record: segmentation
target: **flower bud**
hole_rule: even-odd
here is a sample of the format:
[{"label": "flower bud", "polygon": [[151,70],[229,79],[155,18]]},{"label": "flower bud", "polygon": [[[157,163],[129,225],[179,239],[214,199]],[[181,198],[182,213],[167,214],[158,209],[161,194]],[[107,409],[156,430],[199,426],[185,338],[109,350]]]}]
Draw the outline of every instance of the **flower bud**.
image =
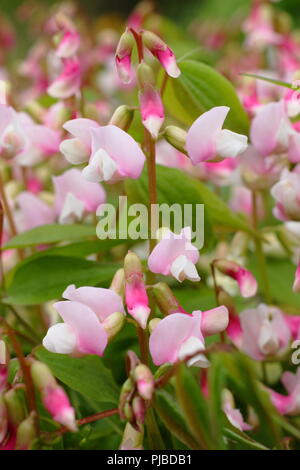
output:
[{"label": "flower bud", "polygon": [[117,48],[115,58],[117,71],[120,79],[123,83],[130,83],[132,78],[131,61],[131,56],[133,47],[135,42],[132,33],[127,29],[121,36]]},{"label": "flower bud", "polygon": [[255,295],[257,290],[257,283],[254,277],[251,272],[234,262],[223,259],[218,259],[214,261],[214,266],[220,271],[224,274],[234,279],[238,282],[241,294],[244,297],[250,297]]},{"label": "flower bud", "polygon": [[143,364],[139,364],[135,369],[133,375],[134,379],[136,382],[139,395],[145,400],[151,400],[154,390],[154,379],[152,374],[150,370],[147,366]]},{"label": "flower bud", "polygon": [[135,396],[132,402],[132,410],[134,419],[137,425],[138,429],[141,429],[141,425],[143,425],[145,420],[146,409],[144,400],[140,397],[139,396]]},{"label": "flower bud", "polygon": [[151,319],[148,325],[148,327],[150,334],[152,333],[154,329],[158,324],[161,320],[160,318],[155,318]]},{"label": "flower bud", "polygon": [[143,43],[150,51],[159,61],[166,71],[168,75],[176,79],[181,73],[177,65],[175,56],[173,52],[162,39],[155,34],[149,31],[143,31],[142,35]]},{"label": "flower bud", "polygon": [[116,312],[106,317],[102,324],[107,334],[109,339],[113,338],[123,327],[125,322],[125,318],[124,314],[119,312]]},{"label": "flower bud", "polygon": [[143,450],[143,446],[144,430],[142,429],[138,430],[133,427],[130,423],[127,423],[123,434],[122,441],[120,446],[120,450]]},{"label": "flower bud", "polygon": [[120,418],[124,420],[125,418],[125,405],[129,400],[134,390],[134,383],[132,379],[128,378],[124,383],[121,389],[119,403],[119,410]]},{"label": "flower bud", "polygon": [[132,406],[127,401],[124,406],[123,411],[125,419],[129,421],[130,422],[132,422],[134,416],[133,413]]},{"label": "flower bud", "polygon": [[183,153],[186,153],[185,144],[186,144],[186,140],[187,132],[182,129],[176,126],[170,125],[172,126],[167,126],[164,131],[164,136],[168,143],[170,144],[178,150]]},{"label": "flower bud", "polygon": [[146,87],[146,86],[150,86],[155,87],[155,77],[152,69],[147,63],[143,62],[142,62],[138,65],[137,70],[137,78],[140,90],[141,89],[142,89]]},{"label": "flower bud", "polygon": [[110,125],[114,125],[124,130],[125,131],[127,131],[131,124],[134,116],[134,110],[130,107],[126,105],[120,105],[114,112],[109,122]]},{"label": "flower bud", "polygon": [[4,394],[4,401],[6,405],[8,416],[9,423],[15,428],[24,420],[26,416],[24,400],[21,398],[19,389],[13,388]]},{"label": "flower bud", "polygon": [[152,288],[153,293],[157,304],[162,314],[167,315],[174,313],[186,313],[177,300],[169,286],[165,283],[162,282],[155,284]]},{"label": "flower bud", "polygon": [[31,368],[31,373],[34,384],[37,386],[41,394],[43,403],[48,412],[50,413],[53,419],[65,426],[71,431],[76,431],[77,429],[75,418],[75,412],[73,408],[70,404],[69,399],[63,388],[57,385],[57,383],[50,370],[46,365],[38,361],[33,361]]},{"label": "flower bud", "polygon": [[127,308],[129,313],[144,330],[146,327],[148,318],[150,313],[150,309],[148,303],[148,299],[143,279],[143,272],[141,262],[137,255],[129,251],[124,260],[125,282],[125,295]]},{"label": "flower bud", "polygon": [[164,120],[164,110],[162,102],[159,91],[150,85],[148,85],[141,89],[139,93],[140,108],[142,117],[142,121],[144,126],[148,131],[154,139],[157,139],[159,132]]},{"label": "flower bud", "polygon": [[36,437],[35,418],[35,414],[36,413],[32,412],[31,413],[19,426],[17,430],[16,443],[15,449],[18,450],[27,450],[31,448],[33,443],[37,436]]},{"label": "flower bud", "polygon": [[121,269],[117,270],[113,278],[111,283],[110,288],[112,290],[122,297],[123,297],[124,292],[125,278],[125,273],[123,268],[119,268]]}]

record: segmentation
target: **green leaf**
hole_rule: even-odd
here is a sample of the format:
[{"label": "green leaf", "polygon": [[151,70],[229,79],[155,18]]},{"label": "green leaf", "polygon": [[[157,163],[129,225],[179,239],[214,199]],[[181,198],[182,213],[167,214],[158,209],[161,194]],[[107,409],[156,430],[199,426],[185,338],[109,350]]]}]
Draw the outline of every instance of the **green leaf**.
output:
[{"label": "green leaf", "polygon": [[251,439],[245,434],[240,431],[227,428],[224,428],[224,435],[228,438],[234,442],[241,444],[243,450],[270,450],[268,448],[256,441]]},{"label": "green leaf", "polygon": [[[204,204],[204,232],[206,244],[210,242],[213,235],[211,228],[211,224],[223,228],[235,230],[241,230],[253,234],[253,230],[245,220],[237,214],[233,213],[226,203],[203,183],[194,179],[180,170],[157,165],[157,184],[158,204],[166,203],[170,206],[173,204],[180,204],[182,208],[182,213],[184,210],[184,204],[191,204],[194,209],[197,204]],[[126,192],[131,203],[148,203],[148,183],[146,170],[138,180],[127,180],[125,184]],[[196,220],[193,220],[193,229],[195,229]],[[199,231],[199,220],[197,228]],[[195,209],[192,214],[195,215]]]},{"label": "green leaf", "polygon": [[225,376],[222,361],[220,357],[216,354],[210,356],[211,365],[208,371],[208,384],[210,393],[209,406],[209,410],[211,421],[212,433],[215,439],[218,443],[218,449],[225,449],[226,447],[223,437],[223,429],[226,421],[224,413],[222,407],[222,392],[225,387],[224,385],[225,381]]},{"label": "green leaf", "polygon": [[35,258],[30,261],[20,264],[14,272],[7,290],[7,298],[4,300],[8,303],[23,305],[32,305],[41,303],[61,297],[63,290],[70,284],[75,284],[77,287],[85,285],[107,285],[112,278],[118,266],[114,265],[104,264],[75,257],[59,256],[46,256],[48,255]]},{"label": "green leaf", "polygon": [[102,360],[99,356],[90,355],[78,358],[74,358],[67,355],[52,353],[41,347],[34,350],[34,355],[43,362],[48,365],[55,377],[72,389],[80,393],[89,399],[93,400],[98,403],[109,403],[117,405],[119,396],[118,388],[109,369],[104,366]]},{"label": "green leaf", "polygon": [[21,248],[30,246],[34,246],[64,241],[85,239],[96,236],[96,232],[95,227],[86,225],[72,224],[68,225],[52,224],[43,225],[17,235],[4,245],[2,249]]},{"label": "green leaf", "polygon": [[188,430],[183,416],[178,405],[175,401],[171,394],[163,390],[156,392],[155,397],[155,408],[160,418],[163,422],[168,430],[179,440],[183,443],[189,448],[194,449],[199,449],[199,447],[191,434]]},{"label": "green leaf", "polygon": [[226,106],[231,107],[225,122],[225,128],[245,134],[247,134],[249,129],[249,121],[246,113],[242,106],[233,86],[227,79],[208,65],[198,62],[190,60],[186,60],[179,63],[181,74],[177,79],[169,79],[165,90],[164,101],[167,108],[171,115],[179,120],[183,123],[189,126],[201,114],[216,106]]},{"label": "green leaf", "polygon": [[200,386],[196,381],[190,369],[185,365],[181,363],[178,367],[176,377],[176,389],[177,397],[190,430],[201,449],[210,449],[215,448],[212,442],[210,425],[208,411],[208,405],[207,401],[203,395]]}]

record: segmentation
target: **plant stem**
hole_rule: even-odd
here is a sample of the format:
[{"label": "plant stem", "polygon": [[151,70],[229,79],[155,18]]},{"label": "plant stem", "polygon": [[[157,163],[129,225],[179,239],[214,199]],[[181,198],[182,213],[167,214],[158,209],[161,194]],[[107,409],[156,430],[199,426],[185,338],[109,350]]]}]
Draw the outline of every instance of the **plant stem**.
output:
[{"label": "plant stem", "polygon": [[23,325],[23,327],[27,329],[28,331],[32,336],[35,340],[35,342],[39,343],[40,341],[40,339],[36,334],[34,330],[29,323],[27,323],[15,309],[12,305],[3,303],[12,313],[19,322],[19,323]]},{"label": "plant stem", "polygon": [[[114,415],[118,415],[119,413],[118,407],[114,409],[108,410],[88,416],[83,418],[76,421],[77,426],[79,427],[83,425],[97,421]],[[67,432],[69,432],[69,429],[63,426],[59,430],[54,432],[53,434],[57,435],[61,435]]]},{"label": "plant stem", "polygon": [[[6,196],[4,185],[2,177],[0,172],[0,198],[2,207],[7,218],[11,234],[14,238],[17,235],[17,231],[13,215]],[[22,249],[17,249],[20,259],[24,258]]]},{"label": "plant stem", "polygon": [[38,415],[36,403],[35,390],[30,371],[30,368],[23,354],[23,351],[14,331],[6,321],[6,320],[2,319],[2,322],[9,338],[12,344],[14,350],[19,362],[21,368],[26,389],[26,393],[28,402],[29,410],[34,412],[35,420],[35,425],[37,434],[39,434]]},{"label": "plant stem", "polygon": [[151,253],[156,243],[155,235],[158,228],[157,223],[157,193],[156,182],[157,184],[156,175],[156,161],[155,146],[155,142],[150,133],[145,129],[145,143],[148,149],[147,156],[147,163],[148,183],[149,199],[148,218],[149,242],[149,252]]},{"label": "plant stem", "polygon": [[130,28],[130,30],[133,35],[136,42],[138,54],[138,59],[140,64],[143,61],[144,57],[143,45],[142,38],[141,34],[137,33],[133,28]]},{"label": "plant stem", "polygon": [[[257,236],[255,239],[256,254],[258,265],[260,272],[260,278],[265,299],[267,304],[271,304],[271,298],[269,282],[265,258],[263,250],[262,240]],[[252,218],[253,228],[258,232],[259,229],[258,224],[258,217],[257,198],[257,194],[253,189],[252,194]]]},{"label": "plant stem", "polygon": [[149,362],[148,359],[149,352],[148,347],[148,335],[146,331],[139,326],[137,326],[137,330],[139,345],[141,357],[141,361],[145,364],[148,365]]}]

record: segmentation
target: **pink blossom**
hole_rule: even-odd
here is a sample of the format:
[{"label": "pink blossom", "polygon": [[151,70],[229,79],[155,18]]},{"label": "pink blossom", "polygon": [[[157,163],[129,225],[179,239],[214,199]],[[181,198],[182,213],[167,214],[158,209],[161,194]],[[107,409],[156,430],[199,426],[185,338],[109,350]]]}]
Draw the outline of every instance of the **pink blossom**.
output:
[{"label": "pink blossom", "polygon": [[279,393],[269,389],[271,400],[275,407],[276,407],[280,414],[287,415],[295,416],[300,414],[300,369],[299,366],[295,374],[291,372],[284,372],[282,376],[281,380],[289,395],[283,395]]},{"label": "pink blossom", "polygon": [[[243,186],[233,186],[231,198],[229,204],[233,211],[242,213],[246,215],[251,219],[253,211],[252,196],[252,192],[247,188]],[[261,198],[257,198],[258,206],[258,213],[259,219],[263,219],[264,215],[264,211],[263,202]]]},{"label": "pink blossom", "polygon": [[132,79],[131,60],[132,50],[135,42],[132,33],[127,29],[122,35],[119,41],[116,52],[115,59],[116,67],[119,77],[122,82],[126,84],[130,83]]},{"label": "pink blossom", "polygon": [[69,163],[75,164],[79,164],[88,161],[91,153],[92,139],[91,128],[98,128],[99,124],[91,119],[81,118],[66,121],[63,126],[74,138],[64,140],[60,145],[60,150],[63,154]]},{"label": "pink blossom", "polygon": [[218,259],[214,261],[214,266],[224,274],[236,280],[239,286],[240,292],[243,297],[251,297],[255,295],[257,290],[257,282],[256,280],[250,271],[246,269],[234,262],[223,259]]},{"label": "pink blossom", "polygon": [[79,169],[69,169],[61,175],[52,178],[55,191],[55,209],[61,223],[71,223],[82,219],[85,213],[95,213],[99,205],[105,202],[106,196],[105,191],[101,185],[99,184],[88,182],[82,175]]},{"label": "pink blossom", "polygon": [[22,230],[29,230],[42,225],[51,224],[55,222],[55,214],[54,209],[44,202],[37,196],[29,192],[23,191],[17,198],[17,202],[20,209],[20,214],[18,220],[18,224]]},{"label": "pink blossom", "polygon": [[[228,323],[228,312],[226,307],[219,307],[208,312],[195,311],[190,315],[179,313],[175,313],[167,316],[156,325],[150,337],[149,346],[152,358],[155,365],[160,365],[166,363],[174,363],[178,361],[187,359],[190,356],[194,356],[186,363],[190,366],[209,367],[209,362],[202,352],[205,348],[204,338],[202,328],[206,324],[206,331],[210,334],[214,334],[222,328],[226,328]],[[221,319],[218,326],[214,329],[213,327],[215,318]]]},{"label": "pink blossom", "polygon": [[228,389],[224,389],[222,396],[222,408],[227,417],[229,421],[233,426],[241,431],[251,430],[252,426],[246,423],[239,409],[235,408],[234,398],[231,393]]},{"label": "pink blossom", "polygon": [[70,97],[74,95],[79,91],[81,84],[81,68],[79,60],[76,58],[69,58],[63,60],[63,70],[59,75],[50,85],[47,90],[49,95],[55,98],[61,99],[65,99]]},{"label": "pink blossom", "polygon": [[279,181],[273,186],[271,190],[271,194],[276,201],[275,207],[273,210],[274,216],[280,220],[286,221],[287,220],[291,220],[300,221],[300,180],[299,176],[300,170],[300,166],[298,165],[291,171],[284,169],[281,174]]},{"label": "pink blossom", "polygon": [[176,149],[165,140],[159,140],[156,145],[156,163],[168,167],[181,169],[186,171],[190,170],[192,166],[189,158],[183,153]]},{"label": "pink blossom", "polygon": [[136,254],[129,251],[124,260],[125,280],[125,296],[128,313],[137,321],[141,328],[145,329],[147,325],[147,321],[150,313],[149,302],[144,282],[142,266],[140,260]]},{"label": "pink blossom", "polygon": [[244,30],[247,35],[246,39],[246,43],[249,48],[256,48],[260,49],[269,45],[278,45],[282,39],[281,35],[277,34],[274,30],[272,23],[271,10],[270,12],[269,6],[264,3],[260,3],[256,2],[253,6],[249,17],[244,24]]},{"label": "pink blossom", "polygon": [[254,359],[259,361],[274,357],[280,357],[288,348],[291,337],[290,330],[286,322],[283,314],[278,308],[268,306],[264,304],[260,304],[257,308],[243,311],[240,315],[241,326],[242,332],[240,345],[241,349]]},{"label": "pink blossom", "polygon": [[61,58],[64,59],[69,58],[76,54],[77,51],[80,45],[80,37],[78,33],[76,31],[70,30],[71,31],[66,31],[64,32],[61,40],[56,50],[56,55]]},{"label": "pink blossom", "polygon": [[150,51],[159,61],[166,71],[168,75],[176,79],[181,73],[177,65],[175,56],[173,52],[162,39],[155,34],[149,31],[143,31],[142,36],[143,42]]},{"label": "pink blossom", "polygon": [[74,285],[69,285],[63,294],[63,297],[70,300],[58,302],[53,305],[64,321],[64,323],[58,323],[50,327],[43,341],[44,347],[53,352],[78,355],[87,354],[94,354],[102,356],[107,344],[109,336],[105,328],[106,324],[112,314],[117,312],[124,313],[124,309],[121,298],[113,290],[93,287],[81,287],[76,289]]},{"label": "pink blossom", "polygon": [[222,129],[223,124],[230,108],[222,106],[212,108],[212,109],[204,113],[194,121],[187,134],[186,143],[186,147],[188,154],[194,165],[210,160],[214,160],[216,157],[227,158],[233,158],[247,149],[247,137],[236,133],[226,129]]},{"label": "pink blossom", "polygon": [[92,140],[92,153],[88,165],[84,168],[83,173],[84,177],[89,181],[94,182],[105,181],[111,183],[129,178],[135,179],[139,177],[143,169],[145,158],[144,154],[139,146],[131,136],[121,129],[113,125],[97,127],[97,129],[91,128]]},{"label": "pink blossom", "polygon": [[158,134],[164,120],[164,110],[161,98],[159,92],[155,88],[150,85],[143,88],[139,93],[140,106],[141,110],[142,120],[144,126],[150,133],[155,140],[158,136]]},{"label": "pink blossom", "polygon": [[70,430],[76,432],[77,428],[75,420],[75,409],[71,406],[67,395],[63,388],[59,386],[54,387],[49,387],[44,391],[43,396],[43,403],[48,412],[50,413],[54,420],[60,423],[65,426]]},{"label": "pink blossom", "polygon": [[148,258],[148,266],[150,270],[155,273],[159,273],[165,275],[171,275],[181,283],[185,278],[194,281],[199,281],[200,279],[195,266],[199,258],[199,253],[196,247],[191,244],[191,231],[190,227],[186,227],[181,230],[179,235],[172,232],[168,229],[164,229],[162,232],[162,240],[158,242]]}]

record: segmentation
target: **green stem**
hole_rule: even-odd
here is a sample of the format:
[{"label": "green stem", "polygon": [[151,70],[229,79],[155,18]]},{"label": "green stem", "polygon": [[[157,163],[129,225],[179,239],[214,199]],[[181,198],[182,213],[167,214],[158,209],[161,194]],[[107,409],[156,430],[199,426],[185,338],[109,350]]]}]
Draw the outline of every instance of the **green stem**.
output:
[{"label": "green stem", "polygon": [[166,448],[164,443],[159,429],[156,420],[153,409],[149,408],[147,413],[146,424],[149,447],[150,450],[165,450]]},{"label": "green stem", "polygon": [[[258,236],[256,236],[254,241],[255,241],[256,254],[260,275],[261,284],[265,299],[266,303],[271,304],[271,299],[270,288],[265,257],[263,250],[263,246],[261,238]],[[252,194],[252,215],[253,227],[257,232],[259,231],[258,222],[257,194],[253,189]]]}]

